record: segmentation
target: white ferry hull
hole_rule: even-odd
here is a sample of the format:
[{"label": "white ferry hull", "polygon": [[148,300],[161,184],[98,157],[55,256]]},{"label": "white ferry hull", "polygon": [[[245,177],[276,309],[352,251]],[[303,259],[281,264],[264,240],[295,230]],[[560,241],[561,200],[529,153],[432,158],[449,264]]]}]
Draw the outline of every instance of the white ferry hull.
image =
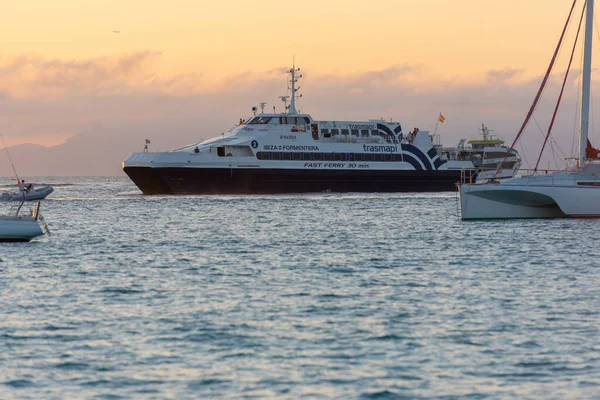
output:
[{"label": "white ferry hull", "polygon": [[123,170],[144,194],[247,194],[280,193],[335,192],[428,192],[453,191],[460,180],[460,170],[344,170],[261,168],[189,168],[129,166],[125,165]]}]

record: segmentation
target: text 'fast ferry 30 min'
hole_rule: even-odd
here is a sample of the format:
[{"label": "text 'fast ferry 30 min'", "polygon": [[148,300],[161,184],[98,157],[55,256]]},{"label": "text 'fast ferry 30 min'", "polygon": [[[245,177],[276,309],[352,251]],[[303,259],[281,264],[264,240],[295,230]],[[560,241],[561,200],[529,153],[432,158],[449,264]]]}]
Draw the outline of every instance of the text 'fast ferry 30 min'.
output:
[{"label": "text 'fast ferry 30 min'", "polygon": [[356,121],[316,121],[309,115],[296,112],[298,69],[292,68],[288,72],[291,76],[291,90],[290,103],[284,114],[264,113],[264,103],[261,103],[262,112],[218,137],[171,151],[154,153],[149,152],[131,153],[123,163],[123,170],[144,194],[221,194],[330,192],[419,192],[454,191],[461,175],[461,169],[476,169],[471,161],[448,160],[440,158],[428,132],[415,130],[405,135],[399,123],[382,120]]}]

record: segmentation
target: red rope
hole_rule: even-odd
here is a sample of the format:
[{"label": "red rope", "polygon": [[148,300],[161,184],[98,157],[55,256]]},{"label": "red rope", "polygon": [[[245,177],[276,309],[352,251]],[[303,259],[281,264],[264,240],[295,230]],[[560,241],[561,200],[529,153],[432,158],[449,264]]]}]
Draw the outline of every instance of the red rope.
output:
[{"label": "red rope", "polygon": [[516,143],[519,139],[528,123],[535,109],[549,78],[561,46],[577,0],[574,0],[567,19],[558,43],[552,58],[542,82],[533,103],[530,108],[525,120],[522,125],[515,139],[509,149],[508,149],[502,162],[497,168],[495,176],[497,177],[503,164],[508,156],[512,151]]},{"label": "red rope", "polygon": [[[552,130],[558,110],[560,105],[564,90],[572,63],[582,24],[583,18],[585,14],[585,6],[582,11],[578,28],[574,44],[572,50],[569,62],[562,85],[559,97],[555,107],[554,111],[549,128],[542,147],[536,164],[534,169],[534,173],[536,172],[540,162],[544,149]],[[587,1],[584,2],[584,6]]]}]

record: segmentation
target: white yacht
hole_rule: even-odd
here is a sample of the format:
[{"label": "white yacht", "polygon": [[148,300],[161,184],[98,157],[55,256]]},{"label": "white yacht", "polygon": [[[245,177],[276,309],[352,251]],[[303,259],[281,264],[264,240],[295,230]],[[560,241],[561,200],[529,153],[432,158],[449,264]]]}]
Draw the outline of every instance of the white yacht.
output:
[{"label": "white yacht", "polygon": [[294,67],[287,71],[290,75],[291,96],[282,96],[286,113],[264,113],[265,103],[261,103],[261,112],[253,106],[254,116],[236,126],[228,132],[211,139],[168,152],[143,152],[130,154],[123,163],[123,170],[144,194],[196,194],[330,192],[415,192],[454,191],[460,179],[461,170],[467,169],[476,174],[477,169],[471,160],[444,159],[432,143],[432,139],[428,132],[415,129],[408,133],[403,132],[400,123],[379,119],[362,121],[317,120],[296,110],[298,70]]},{"label": "white yacht", "polygon": [[[579,137],[579,152],[577,167],[573,169],[549,174],[537,174],[482,184],[464,183],[459,186],[461,214],[462,220],[483,219],[543,218],[600,218],[600,164],[597,159],[598,153],[588,143],[588,132],[590,112],[590,92],[594,5],[594,0],[588,0],[582,11],[586,14],[583,71],[581,95],[581,117]],[[553,58],[534,102],[516,139],[518,139],[531,116],[553,66],[554,61],[562,43],[561,37]],[[574,2],[564,29],[563,34],[573,13]],[[574,43],[573,51],[577,48]],[[556,106],[557,111],[560,102]],[[549,129],[549,136],[552,124]]]},{"label": "white yacht", "polygon": [[[443,147],[439,144],[436,144],[439,153],[443,159],[452,160],[471,161],[478,172],[478,181],[483,182],[494,178],[502,179],[515,177],[521,165],[521,158],[516,149],[510,149],[500,137],[491,133],[492,131],[483,123],[480,129],[480,138],[472,140],[461,139],[456,147]],[[436,135],[436,139],[440,137]]]}]

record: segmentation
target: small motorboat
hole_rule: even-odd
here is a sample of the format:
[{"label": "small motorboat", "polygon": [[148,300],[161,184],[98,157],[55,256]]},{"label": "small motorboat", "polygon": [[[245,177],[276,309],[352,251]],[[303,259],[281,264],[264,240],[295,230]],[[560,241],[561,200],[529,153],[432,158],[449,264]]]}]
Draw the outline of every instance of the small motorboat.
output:
[{"label": "small motorboat", "polygon": [[4,192],[0,194],[0,200],[5,201],[38,201],[43,199],[54,191],[52,186],[46,186],[36,189],[32,184],[28,184],[17,192]]},{"label": "small motorboat", "polygon": [[18,207],[15,212],[7,215],[0,215],[0,242],[28,242],[34,238],[50,232],[40,212],[40,202],[37,202],[29,214],[20,212],[23,205],[23,201]]}]

